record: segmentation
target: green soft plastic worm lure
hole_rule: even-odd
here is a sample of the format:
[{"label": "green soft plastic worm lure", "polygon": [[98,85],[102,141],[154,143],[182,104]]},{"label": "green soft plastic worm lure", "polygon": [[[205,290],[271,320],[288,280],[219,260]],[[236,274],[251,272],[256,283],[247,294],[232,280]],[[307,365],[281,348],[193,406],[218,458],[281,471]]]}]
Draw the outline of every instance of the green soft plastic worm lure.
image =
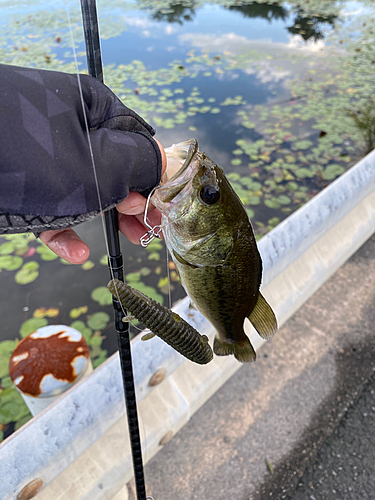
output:
[{"label": "green soft plastic worm lure", "polygon": [[[140,321],[155,334],[181,354],[188,359],[199,364],[206,364],[213,359],[213,353],[206,335],[202,335],[176,313],[123,282],[119,280],[115,279],[108,282],[108,289],[134,317]],[[151,338],[147,334],[145,338]]]}]

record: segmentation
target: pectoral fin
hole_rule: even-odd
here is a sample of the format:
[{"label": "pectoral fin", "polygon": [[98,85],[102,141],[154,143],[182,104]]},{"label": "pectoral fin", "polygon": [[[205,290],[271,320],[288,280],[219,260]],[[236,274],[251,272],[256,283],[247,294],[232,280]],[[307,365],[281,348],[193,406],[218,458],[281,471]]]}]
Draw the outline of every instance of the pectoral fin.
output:
[{"label": "pectoral fin", "polygon": [[194,269],[198,267],[185,260],[184,258],[173,249],[173,253],[172,258],[185,266],[187,266]]},{"label": "pectoral fin", "polygon": [[196,310],[197,312],[197,309],[193,301],[191,299],[189,302],[189,310]]},{"label": "pectoral fin", "polygon": [[254,362],[256,359],[256,355],[255,351],[248,338],[246,336],[246,339],[240,343],[232,343],[226,342],[222,340],[217,336],[215,336],[213,348],[215,355],[222,356],[229,355],[233,354],[238,361],[243,362]]},{"label": "pectoral fin", "polygon": [[276,332],[278,328],[276,318],[274,313],[272,309],[260,292],[259,291],[257,302],[253,310],[248,318],[261,337],[266,340],[270,339]]}]

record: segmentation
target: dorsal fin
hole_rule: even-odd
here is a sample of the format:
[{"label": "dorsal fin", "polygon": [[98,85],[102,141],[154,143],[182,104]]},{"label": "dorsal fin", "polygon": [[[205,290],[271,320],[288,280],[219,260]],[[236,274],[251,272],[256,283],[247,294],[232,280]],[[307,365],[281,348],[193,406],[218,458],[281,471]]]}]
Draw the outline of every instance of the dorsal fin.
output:
[{"label": "dorsal fin", "polygon": [[278,328],[276,318],[274,313],[272,309],[260,292],[259,291],[257,302],[253,310],[248,318],[261,337],[266,340],[270,339],[276,332]]}]

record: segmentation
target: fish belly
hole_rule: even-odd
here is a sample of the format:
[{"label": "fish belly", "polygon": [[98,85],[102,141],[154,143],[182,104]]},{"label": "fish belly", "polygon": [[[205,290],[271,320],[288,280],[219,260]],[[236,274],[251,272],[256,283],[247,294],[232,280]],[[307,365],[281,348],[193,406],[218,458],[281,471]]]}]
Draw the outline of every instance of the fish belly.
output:
[{"label": "fish belly", "polygon": [[225,265],[218,266],[190,267],[176,262],[185,290],[196,307],[211,323],[216,328],[220,340],[232,343],[243,343],[247,338],[243,330],[244,319],[250,314],[256,303],[260,283],[258,279],[259,269],[248,269],[249,261],[234,265],[230,262]]}]

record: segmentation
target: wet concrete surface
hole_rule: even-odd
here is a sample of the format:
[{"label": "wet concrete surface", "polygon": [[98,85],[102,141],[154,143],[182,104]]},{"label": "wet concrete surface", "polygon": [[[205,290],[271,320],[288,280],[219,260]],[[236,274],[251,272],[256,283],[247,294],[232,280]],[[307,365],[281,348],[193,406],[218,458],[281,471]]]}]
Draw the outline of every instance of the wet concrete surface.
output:
[{"label": "wet concrete surface", "polygon": [[[311,298],[280,330],[275,337],[262,348],[255,364],[245,365],[193,416],[187,424],[145,467],[147,491],[155,500],[244,500],[285,499],[290,500],[375,499],[375,423],[375,396],[375,234]],[[272,465],[273,473],[269,470],[266,460]],[[135,497],[130,484],[130,498]]]},{"label": "wet concrete surface", "polygon": [[289,500],[320,500],[331,499],[370,500],[375,499],[375,372],[364,388],[363,392],[351,406],[337,428],[326,441],[316,455],[315,460],[305,471],[293,491],[280,497]]}]

